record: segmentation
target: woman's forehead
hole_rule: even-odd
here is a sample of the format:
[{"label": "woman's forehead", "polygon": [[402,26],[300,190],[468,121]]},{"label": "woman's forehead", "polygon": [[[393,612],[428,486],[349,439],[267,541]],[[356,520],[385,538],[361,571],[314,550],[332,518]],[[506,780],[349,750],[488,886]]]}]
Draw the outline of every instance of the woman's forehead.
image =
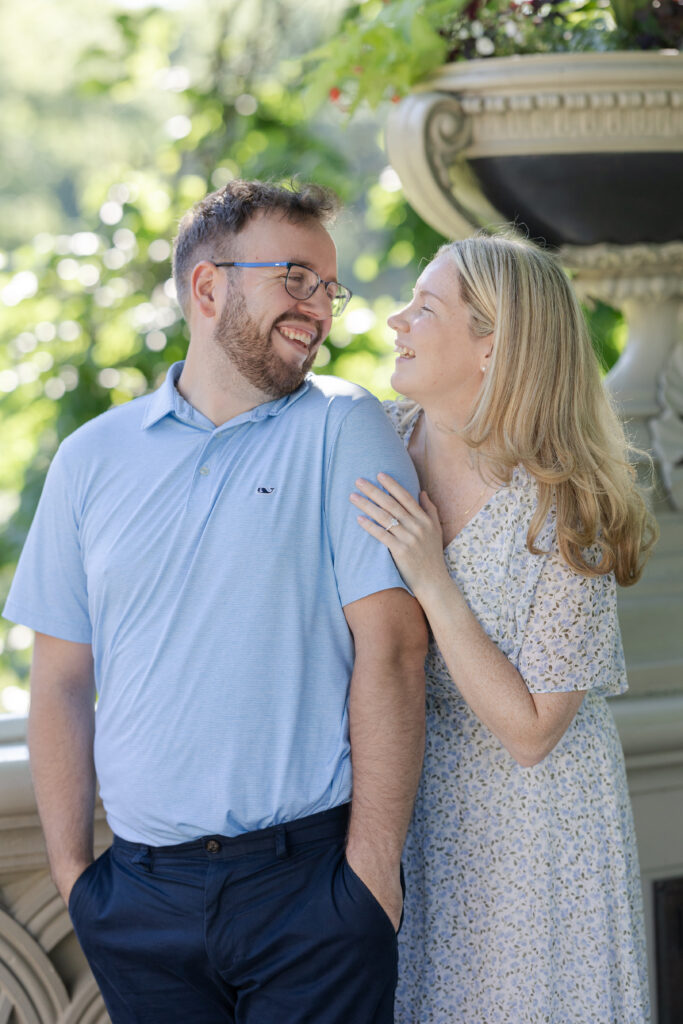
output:
[{"label": "woman's forehead", "polygon": [[414,292],[428,292],[434,295],[442,301],[448,303],[458,298],[458,276],[456,268],[446,258],[437,256],[420,274],[414,288]]}]

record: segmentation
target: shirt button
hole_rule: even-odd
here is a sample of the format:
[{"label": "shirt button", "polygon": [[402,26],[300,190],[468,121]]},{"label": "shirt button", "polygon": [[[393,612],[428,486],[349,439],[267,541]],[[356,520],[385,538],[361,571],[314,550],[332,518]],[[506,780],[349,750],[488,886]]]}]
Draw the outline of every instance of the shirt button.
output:
[{"label": "shirt button", "polygon": [[219,852],[221,848],[221,844],[217,840],[213,839],[208,839],[205,844],[205,850],[210,853],[215,853]]},{"label": "shirt button", "polygon": [[210,469],[208,465],[204,463],[204,465],[200,467],[199,472],[202,476],[206,476],[210,474]]}]

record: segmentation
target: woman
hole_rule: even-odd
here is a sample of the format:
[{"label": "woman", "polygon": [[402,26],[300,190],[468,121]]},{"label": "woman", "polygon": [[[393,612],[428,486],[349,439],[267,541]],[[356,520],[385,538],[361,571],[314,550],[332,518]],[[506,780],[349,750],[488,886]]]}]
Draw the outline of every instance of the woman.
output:
[{"label": "woman", "polygon": [[550,256],[530,245],[498,237],[481,237],[445,245],[420,277],[411,303],[388,321],[396,332],[398,357],[391,385],[412,401],[391,403],[388,410],[416,465],[423,490],[418,503],[388,476],[356,483],[360,525],[387,546],[424,610],[434,635],[427,663],[427,740],[424,770],[405,853],[407,888],[396,1021],[403,1024],[641,1024],[649,1019],[643,922],[637,856],[621,748],[605,696],[624,692],[626,680],[616,612],[615,585],[636,583],[657,529],[636,486],[622,429],[605,395],[581,310],[565,275]]}]

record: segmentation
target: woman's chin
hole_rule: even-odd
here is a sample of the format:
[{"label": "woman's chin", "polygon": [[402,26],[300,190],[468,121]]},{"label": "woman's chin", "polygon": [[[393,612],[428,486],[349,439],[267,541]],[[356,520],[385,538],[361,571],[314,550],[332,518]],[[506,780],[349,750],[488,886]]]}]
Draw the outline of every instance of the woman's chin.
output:
[{"label": "woman's chin", "polygon": [[390,379],[391,387],[399,394],[412,399],[411,388],[407,375],[401,372],[401,367],[397,367],[394,371]]}]

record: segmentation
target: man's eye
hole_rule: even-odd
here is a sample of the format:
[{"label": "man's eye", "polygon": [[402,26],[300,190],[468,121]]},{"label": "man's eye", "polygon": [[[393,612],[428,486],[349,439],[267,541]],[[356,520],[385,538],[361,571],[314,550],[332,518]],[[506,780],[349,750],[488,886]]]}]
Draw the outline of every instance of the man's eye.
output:
[{"label": "man's eye", "polygon": [[299,285],[303,284],[305,277],[304,273],[289,271],[289,281],[294,284]]}]

